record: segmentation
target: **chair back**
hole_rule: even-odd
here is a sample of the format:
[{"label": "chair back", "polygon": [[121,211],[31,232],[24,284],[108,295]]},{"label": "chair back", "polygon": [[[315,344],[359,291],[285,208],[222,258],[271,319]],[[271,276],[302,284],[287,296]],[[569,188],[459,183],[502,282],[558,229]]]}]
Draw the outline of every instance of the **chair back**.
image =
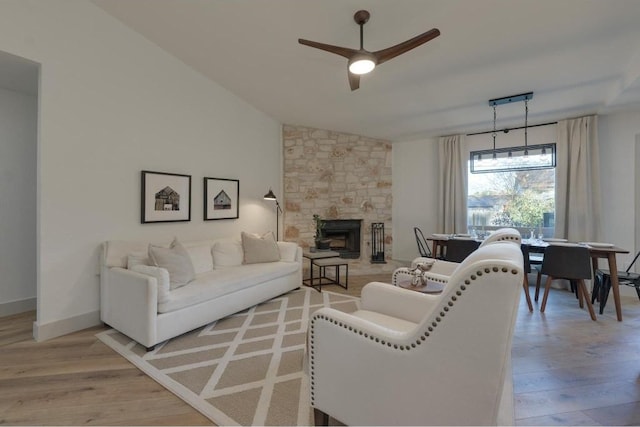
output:
[{"label": "chair back", "polygon": [[591,279],[591,267],[589,249],[583,246],[571,244],[552,244],[545,249],[543,262],[541,269],[541,273],[556,278],[560,278],[573,280],[582,279]]},{"label": "chair back", "polygon": [[[510,353],[524,275],[523,270],[523,257],[519,246],[507,243],[498,243],[480,248],[469,255],[456,269],[440,297],[442,303],[422,321],[418,328],[426,337],[426,346],[422,346],[422,361],[438,366],[441,373],[429,372],[429,378],[422,379],[426,385],[421,394],[423,399],[434,400],[434,406],[447,406],[446,402],[458,401],[465,402],[464,409],[439,411],[431,410],[429,414],[423,413],[422,422],[426,420],[436,425],[501,425],[499,399],[503,391],[504,378],[512,376]],[[419,423],[418,419],[401,421],[405,424]],[[447,383],[446,387],[434,386]],[[512,419],[505,424],[512,424]]]},{"label": "chair back", "polygon": [[447,261],[460,263],[479,247],[480,243],[474,240],[466,239],[456,239],[454,238],[447,241],[444,259]]},{"label": "chair back", "polygon": [[523,254],[523,270],[525,274],[531,272],[530,251],[529,245],[525,244],[521,244],[521,250]]},{"label": "chair back", "polygon": [[483,246],[494,242],[501,241],[509,241],[517,244],[521,244],[522,240],[521,233],[520,235],[519,231],[513,228],[501,228],[496,230],[487,237],[485,239],[481,244]]},{"label": "chair back", "polygon": [[640,250],[635,256],[632,261],[624,272],[629,273],[634,264],[640,255]]},{"label": "chair back", "polygon": [[419,253],[421,257],[431,257],[432,255],[431,251],[423,234],[420,228],[414,226],[414,233]]}]

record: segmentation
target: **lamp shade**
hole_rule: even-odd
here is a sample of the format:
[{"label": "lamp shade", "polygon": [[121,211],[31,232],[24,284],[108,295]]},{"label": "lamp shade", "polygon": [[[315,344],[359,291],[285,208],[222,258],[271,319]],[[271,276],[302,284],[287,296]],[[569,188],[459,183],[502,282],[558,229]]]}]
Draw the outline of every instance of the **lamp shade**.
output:
[{"label": "lamp shade", "polygon": [[372,71],[375,67],[377,62],[375,56],[367,52],[362,51],[351,58],[348,65],[349,71],[354,74],[359,75],[366,74]]},{"label": "lamp shade", "polygon": [[268,193],[264,195],[264,199],[267,200],[277,200],[276,196],[275,195],[272,190],[273,189],[269,189]]}]

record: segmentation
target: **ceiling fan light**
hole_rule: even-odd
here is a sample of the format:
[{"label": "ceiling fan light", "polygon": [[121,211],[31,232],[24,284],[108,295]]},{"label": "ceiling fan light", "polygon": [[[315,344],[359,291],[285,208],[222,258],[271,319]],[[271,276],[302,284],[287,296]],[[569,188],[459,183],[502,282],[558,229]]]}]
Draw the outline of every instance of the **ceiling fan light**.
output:
[{"label": "ceiling fan light", "polygon": [[363,53],[354,56],[349,62],[348,68],[351,73],[359,75],[366,74],[370,72],[375,68],[376,64],[373,56],[369,54]]}]

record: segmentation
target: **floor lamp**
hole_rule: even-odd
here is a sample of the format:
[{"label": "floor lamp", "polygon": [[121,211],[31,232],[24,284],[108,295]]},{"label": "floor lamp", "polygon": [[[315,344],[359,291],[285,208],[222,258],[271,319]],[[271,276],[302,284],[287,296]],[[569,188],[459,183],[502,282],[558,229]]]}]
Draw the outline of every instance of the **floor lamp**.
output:
[{"label": "floor lamp", "polygon": [[272,200],[276,202],[276,208],[277,206],[276,213],[276,242],[279,238],[279,213],[283,211],[282,210],[280,206],[276,197],[271,188],[270,188],[267,194],[264,195],[264,199],[267,200]]}]

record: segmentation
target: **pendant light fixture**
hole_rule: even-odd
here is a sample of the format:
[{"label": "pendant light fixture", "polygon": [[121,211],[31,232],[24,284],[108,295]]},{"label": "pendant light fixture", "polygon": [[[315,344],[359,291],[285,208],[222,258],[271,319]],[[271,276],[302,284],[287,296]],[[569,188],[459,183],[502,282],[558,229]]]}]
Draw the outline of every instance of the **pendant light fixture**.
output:
[{"label": "pendant light fixture", "polygon": [[[528,156],[529,152],[528,151],[528,143],[527,139],[528,131],[527,133],[528,127],[528,101],[530,98],[526,98],[524,99],[525,107],[525,116],[524,137],[524,141],[525,145],[524,152],[524,156]],[[533,95],[531,92],[531,98]]]},{"label": "pendant light fixture", "polygon": [[[493,109],[492,149],[472,151],[470,155],[470,169],[472,173],[481,173],[525,170],[546,169],[556,167],[556,143],[529,145],[528,140],[528,103],[533,97],[533,92],[520,94],[489,100],[489,104]],[[520,146],[501,148],[496,148],[497,126],[497,107],[504,104],[523,101],[525,105],[524,145]],[[504,129],[506,134],[508,129]]]}]

